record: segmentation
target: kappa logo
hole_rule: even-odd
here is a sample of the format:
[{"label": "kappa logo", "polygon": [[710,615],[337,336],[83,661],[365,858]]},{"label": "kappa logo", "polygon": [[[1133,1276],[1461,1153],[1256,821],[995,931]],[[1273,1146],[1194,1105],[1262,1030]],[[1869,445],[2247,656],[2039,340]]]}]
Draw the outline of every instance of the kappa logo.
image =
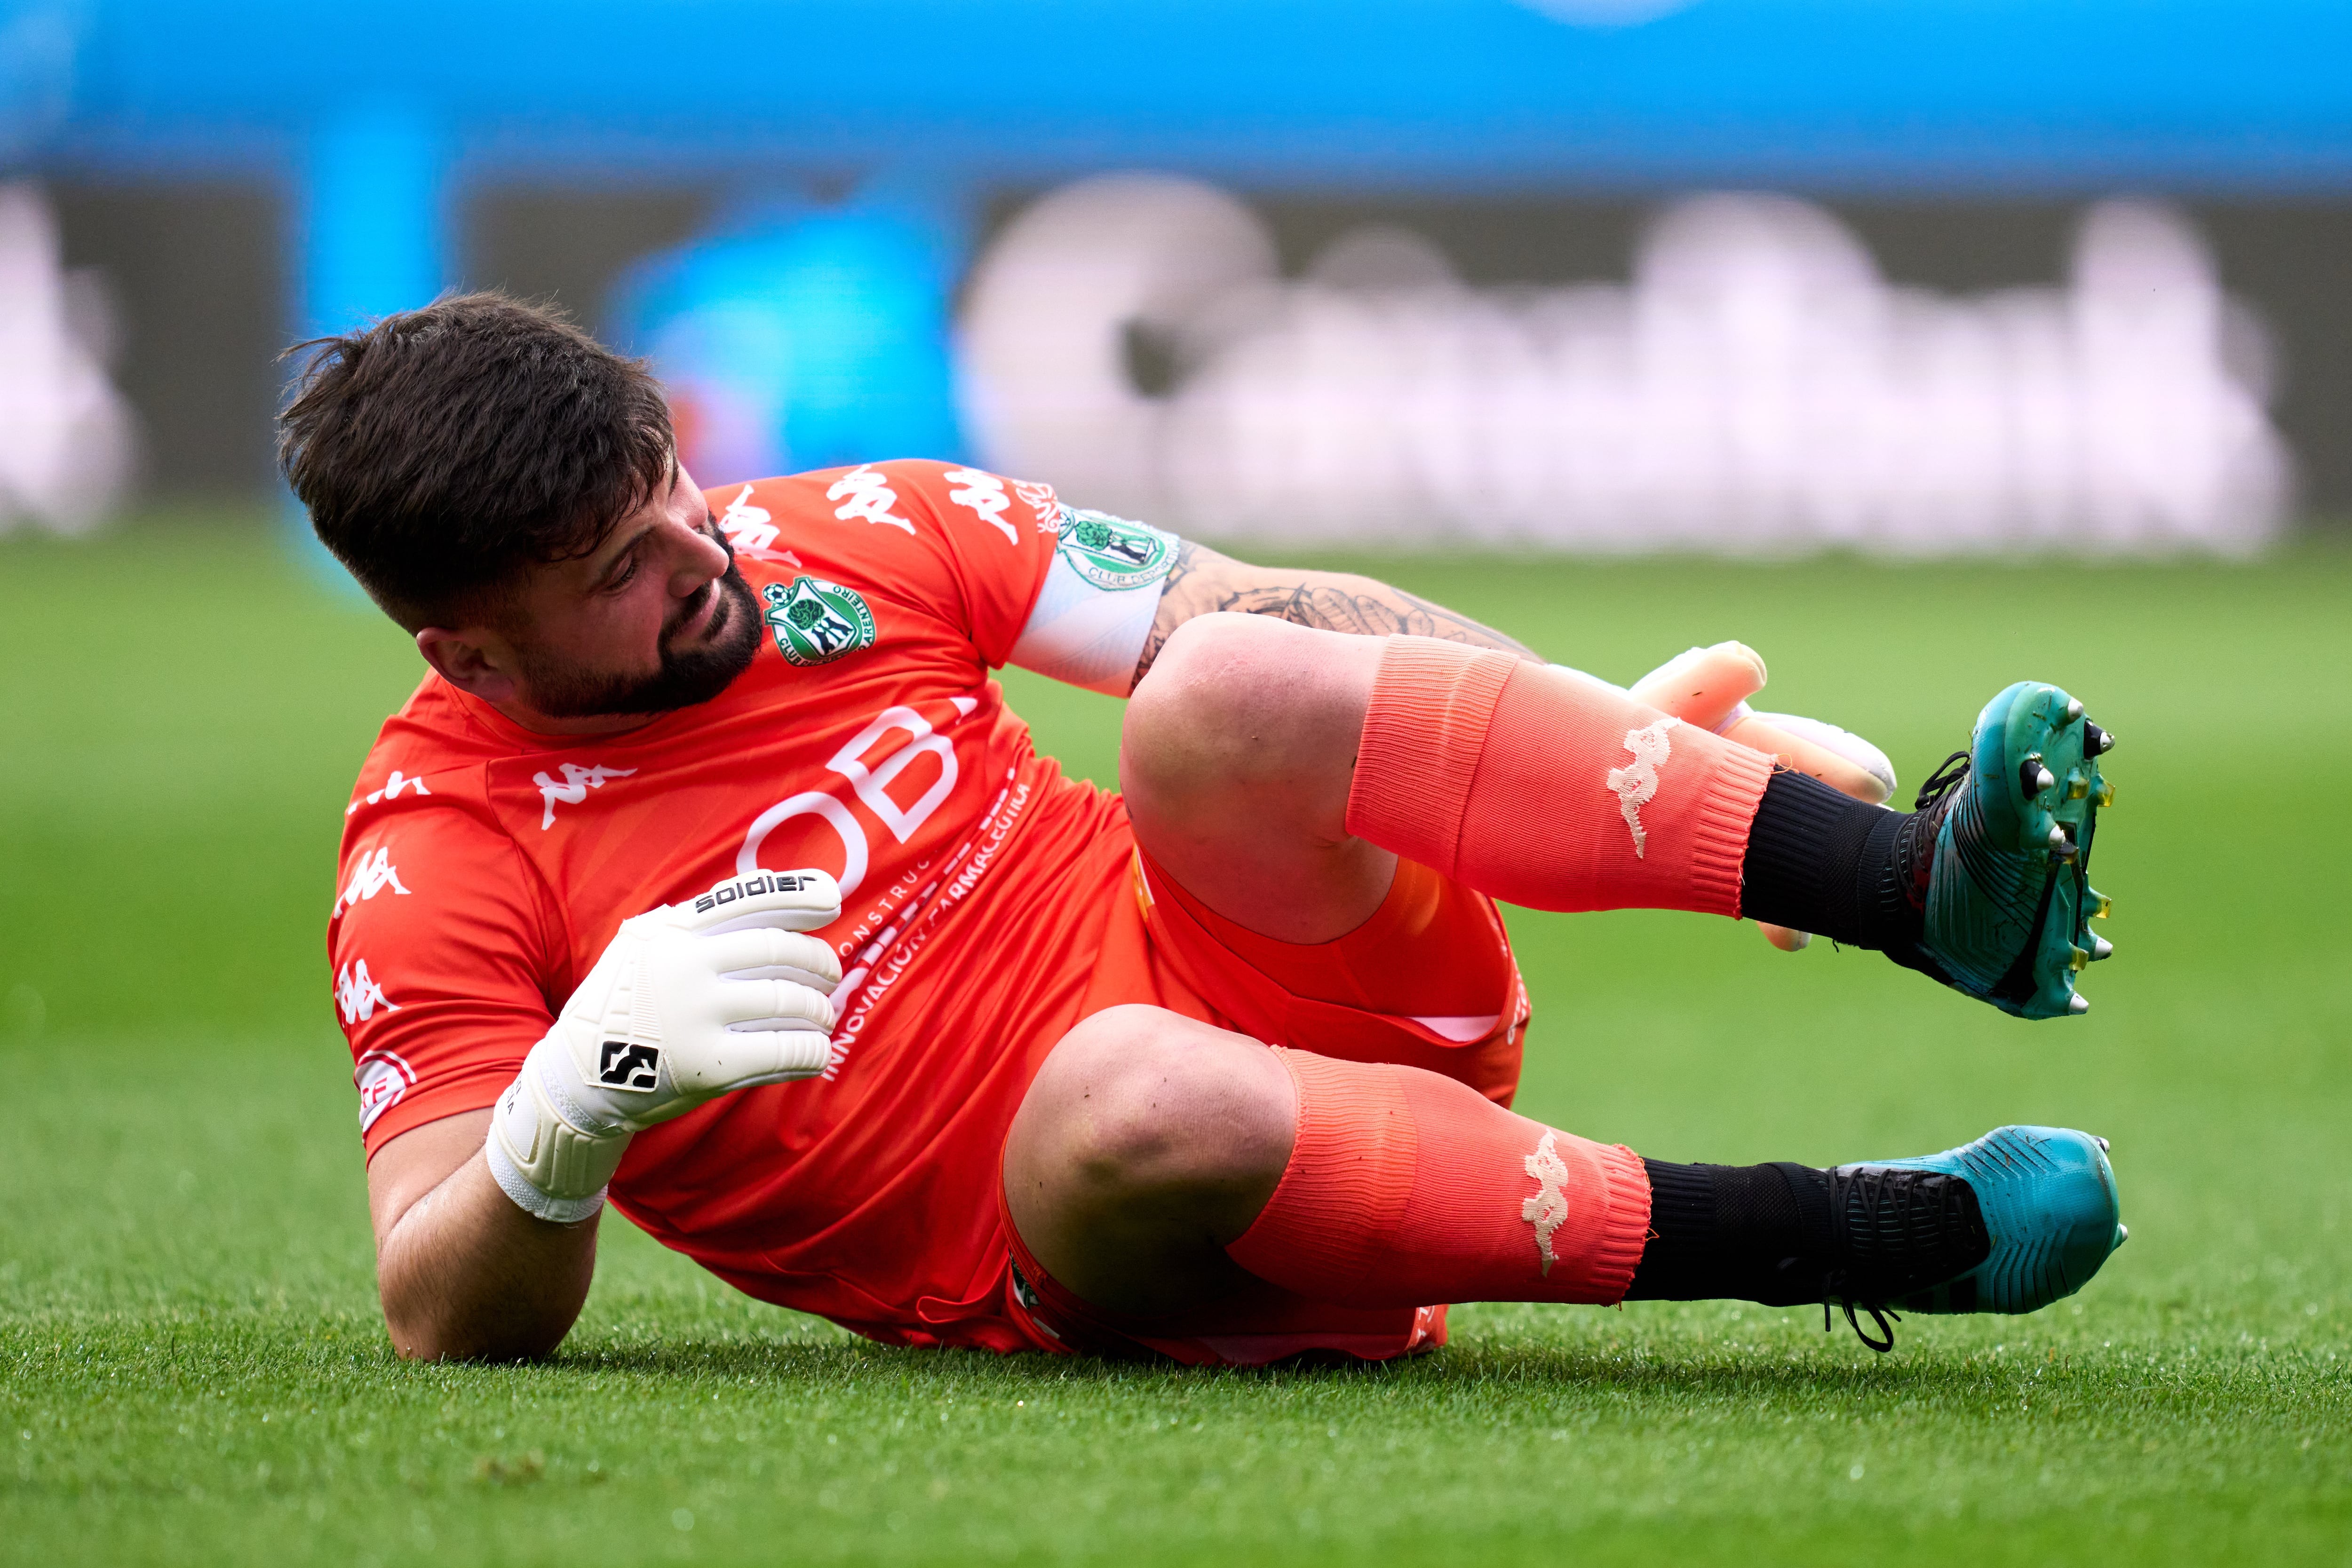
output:
[{"label": "kappa logo", "polygon": [[414,1069],[398,1054],[385,1051],[371,1051],[362,1055],[355,1063],[354,1082],[359,1093],[359,1122],[363,1133],[386,1111],[402,1100],[417,1079]]},{"label": "kappa logo", "polygon": [[1003,516],[1012,505],[1012,497],[1007,494],[1005,481],[994,475],[971,468],[958,468],[947,471],[944,477],[960,487],[950,491],[950,502],[971,509],[1003,535],[1008,544],[1018,545],[1020,536]]},{"label": "kappa logo", "polygon": [[770,583],[761,590],[767,607],[765,617],[781,654],[793,665],[805,667],[824,664],[874,646],[877,640],[876,622],[864,599],[854,591],[814,577],[802,576],[786,585]]},{"label": "kappa logo", "polygon": [[1547,1131],[1533,1153],[1524,1157],[1525,1173],[1538,1181],[1538,1191],[1523,1201],[1520,1218],[1533,1227],[1542,1274],[1547,1277],[1556,1260],[1552,1236],[1569,1217],[1569,1206],[1564,1188],[1571,1175],[1557,1148],[1557,1133]]},{"label": "kappa logo", "polygon": [[404,776],[397,767],[390,771],[385,784],[380,789],[348,805],[346,811],[347,818],[356,813],[362,804],[371,805],[397,799],[405,789],[419,796],[429,796],[433,793],[426,786],[424,778]]},{"label": "kappa logo", "polygon": [[541,790],[543,801],[542,831],[551,829],[557,803],[577,805],[584,802],[590,789],[601,788],[608,779],[633,777],[636,770],[565,763],[559,766],[563,778],[559,781],[542,770],[534,774],[533,782]]},{"label": "kappa logo", "polygon": [[1122,591],[1154,584],[1166,576],[1174,558],[1173,538],[1151,528],[1097,511],[1074,509],[1064,506],[1058,533],[1058,553],[1082,579],[1106,591]]},{"label": "kappa logo", "polygon": [[891,511],[898,498],[887,476],[864,465],[835,481],[825,493],[828,500],[844,502],[834,514],[840,520],[862,519],[871,524],[886,524],[901,529],[911,537],[915,531],[910,522]]},{"label": "kappa logo", "polygon": [[782,559],[784,553],[772,549],[781,531],[772,521],[770,511],[751,502],[754,486],[747,484],[719,517],[719,526],[734,551],[762,559]]},{"label": "kappa logo", "polygon": [[601,1086],[632,1092],[649,1092],[657,1088],[660,1053],[656,1047],[616,1040],[603,1041],[597,1080]]},{"label": "kappa logo", "polygon": [[388,887],[397,895],[408,895],[410,891],[402,884],[396,869],[391,862],[388,845],[376,848],[372,856],[363,852],[354,862],[352,878],[342,890],[334,906],[333,916],[339,917],[345,910],[373,898]]},{"label": "kappa logo", "polygon": [[812,879],[793,873],[763,873],[742,877],[696,898],[693,907],[697,913],[706,914],[721,905],[768,892],[798,892],[811,885]]},{"label": "kappa logo", "polygon": [[1622,816],[1629,827],[1637,858],[1645,858],[1646,831],[1639,810],[1654,799],[1660,785],[1658,769],[1668,761],[1671,751],[1669,732],[1682,721],[1664,716],[1650,725],[1628,731],[1622,743],[1634,760],[1627,767],[1612,768],[1606,776],[1606,786],[1619,797]]},{"label": "kappa logo", "polygon": [[337,977],[334,998],[345,1026],[369,1020],[379,1008],[387,1012],[400,1010],[399,1006],[391,1002],[381,985],[370,974],[364,958],[345,966]]}]

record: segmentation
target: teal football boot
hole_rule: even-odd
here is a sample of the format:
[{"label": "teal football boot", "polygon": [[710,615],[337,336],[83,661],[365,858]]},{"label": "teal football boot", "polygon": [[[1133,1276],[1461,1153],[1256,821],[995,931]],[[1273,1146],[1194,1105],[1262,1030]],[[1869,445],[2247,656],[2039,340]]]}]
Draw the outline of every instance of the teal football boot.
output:
[{"label": "teal football boot", "polygon": [[2098,811],[2115,798],[2099,763],[2114,741],[2066,692],[2046,683],[2019,682],[1997,695],[1978,716],[1969,751],[1954,754],[1920,791],[1911,841],[1933,832],[1932,847],[1918,841],[1911,895],[1924,920],[1916,953],[1897,959],[2017,1017],[2039,1019],[2082,1014],[2090,1005],[2074,988],[2084,966],[2110,956],[2112,944],[2089,933],[2088,920],[2105,916],[2110,902],[2089,885],[2087,873]]},{"label": "teal football boot", "polygon": [[1874,1350],[1890,1349],[1895,1309],[1924,1313],[2026,1313],[2080,1291],[2129,1233],[2120,1220],[2116,1188],[2105,1139],[2070,1129],[2011,1124],[1965,1145],[1929,1156],[1842,1166],[1828,1171],[1839,1260],[1823,1282],[1824,1322],[1831,1303],[1843,1306],[1851,1323],[1859,1309],[1875,1319],[1881,1338],[1855,1330]]}]

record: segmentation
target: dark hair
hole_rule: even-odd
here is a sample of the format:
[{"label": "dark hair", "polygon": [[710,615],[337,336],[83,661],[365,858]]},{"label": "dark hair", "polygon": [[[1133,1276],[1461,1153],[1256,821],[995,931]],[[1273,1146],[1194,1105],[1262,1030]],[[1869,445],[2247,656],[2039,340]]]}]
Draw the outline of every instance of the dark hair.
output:
[{"label": "dark hair", "polygon": [[443,298],[425,308],[386,317],[360,331],[299,343],[285,357],[305,356],[278,423],[278,463],[323,543],[393,619],[410,630],[497,612],[501,593],[526,563],[572,559],[593,552],[621,518],[663,489],[674,469],[672,426],[663,394],[645,364],[608,350],[554,308],[483,291]]}]

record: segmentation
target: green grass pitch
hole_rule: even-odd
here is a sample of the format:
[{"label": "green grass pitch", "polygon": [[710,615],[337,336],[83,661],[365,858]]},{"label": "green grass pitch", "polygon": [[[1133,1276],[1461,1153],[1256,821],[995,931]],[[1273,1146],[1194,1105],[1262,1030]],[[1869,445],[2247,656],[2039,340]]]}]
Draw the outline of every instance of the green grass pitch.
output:
[{"label": "green grass pitch", "polygon": [[[392,1359],[377,1316],[348,1069],[320,954],[342,800],[373,727],[415,678],[415,656],[389,625],[315,589],[257,528],[140,528],[97,544],[0,543],[0,1561],[31,1563],[1326,1563],[2352,1562],[2352,555],[2309,546],[2263,566],[1935,568],[1392,560],[1371,568],[1621,681],[1689,643],[1741,636],[1772,661],[1771,704],[1838,720],[1882,741],[1911,786],[1956,745],[1985,696],[2027,673],[2063,682],[2120,737],[2095,871],[2117,903],[2086,1020],[2021,1025],[1857,952],[1774,953],[1751,928],[1675,915],[1514,917],[1537,1007],[1522,1109],[1666,1158],[1839,1160],[1934,1151],[2011,1119],[2080,1125],[2110,1136],[2132,1239],[2084,1294],[2030,1319],[1909,1319],[1884,1358],[1807,1312],[1726,1305],[1463,1309],[1444,1354],[1391,1368],[1221,1373],[883,1349],[740,1297],[615,1220],[583,1321],[550,1365],[405,1366]],[[1016,702],[1074,773],[1111,776],[1117,705],[1011,676]]]}]

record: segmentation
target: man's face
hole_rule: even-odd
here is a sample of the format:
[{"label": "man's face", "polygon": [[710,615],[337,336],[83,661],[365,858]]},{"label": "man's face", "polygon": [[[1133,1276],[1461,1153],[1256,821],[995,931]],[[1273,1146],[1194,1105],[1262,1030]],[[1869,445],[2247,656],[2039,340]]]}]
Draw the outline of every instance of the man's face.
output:
[{"label": "man's face", "polygon": [[592,556],[533,568],[502,622],[512,653],[518,697],[538,714],[556,719],[657,714],[714,698],[749,666],[759,647],[763,624],[755,593],[733,565],[732,553],[688,475],[679,466],[667,488],[625,518]]}]

